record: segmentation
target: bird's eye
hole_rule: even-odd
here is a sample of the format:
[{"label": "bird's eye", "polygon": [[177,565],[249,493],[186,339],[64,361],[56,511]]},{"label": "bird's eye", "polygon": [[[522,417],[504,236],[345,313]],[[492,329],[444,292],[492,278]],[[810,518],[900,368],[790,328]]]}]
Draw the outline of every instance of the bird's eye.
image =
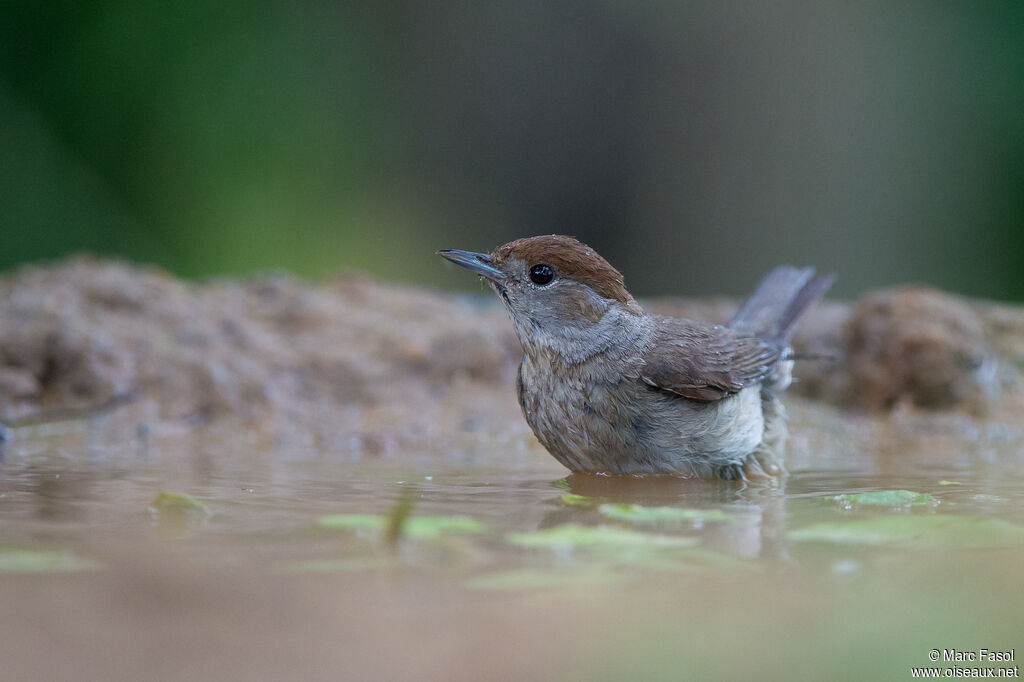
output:
[{"label": "bird's eye", "polygon": [[553,280],[555,273],[553,268],[546,264],[538,264],[531,267],[529,274],[531,281],[539,286],[543,286],[549,284]]}]

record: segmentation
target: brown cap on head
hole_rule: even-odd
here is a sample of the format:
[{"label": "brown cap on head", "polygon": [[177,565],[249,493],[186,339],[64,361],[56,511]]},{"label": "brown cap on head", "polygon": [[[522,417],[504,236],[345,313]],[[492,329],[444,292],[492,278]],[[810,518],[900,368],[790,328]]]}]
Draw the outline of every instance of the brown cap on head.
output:
[{"label": "brown cap on head", "polygon": [[498,247],[490,255],[492,261],[499,266],[507,259],[513,257],[520,259],[529,267],[538,264],[549,264],[559,275],[587,285],[604,298],[616,300],[626,306],[634,301],[624,286],[623,276],[593,249],[572,237],[559,235],[545,235],[517,240]]}]

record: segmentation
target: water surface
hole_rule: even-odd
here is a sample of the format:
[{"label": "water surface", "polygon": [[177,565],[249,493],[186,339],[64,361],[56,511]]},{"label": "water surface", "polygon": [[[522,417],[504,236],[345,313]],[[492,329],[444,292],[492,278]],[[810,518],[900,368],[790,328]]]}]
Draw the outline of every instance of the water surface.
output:
[{"label": "water surface", "polygon": [[[957,421],[895,424],[842,413],[823,422],[816,407],[795,403],[790,475],[784,489],[753,488],[730,482],[571,476],[524,435],[472,456],[437,451],[426,441],[421,450],[363,457],[278,439],[242,425],[151,429],[122,416],[15,429],[0,461],[0,651],[8,679],[511,679],[795,679],[911,679],[911,667],[930,666],[930,650],[1024,650],[1024,477],[1022,441],[1014,426]],[[973,665],[1011,669],[1014,661]]]}]

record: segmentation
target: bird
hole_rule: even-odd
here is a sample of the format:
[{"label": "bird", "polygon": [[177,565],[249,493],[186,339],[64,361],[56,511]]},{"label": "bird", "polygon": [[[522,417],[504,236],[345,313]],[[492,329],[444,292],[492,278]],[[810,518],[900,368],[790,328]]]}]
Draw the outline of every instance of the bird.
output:
[{"label": "bird", "polygon": [[817,274],[814,268],[782,266],[772,269],[726,325],[647,313],[627,290],[622,274],[592,248],[568,235],[544,235],[513,240],[485,254],[447,248],[436,253],[486,280],[504,303],[524,352],[515,385],[521,411],[538,440],[556,460],[573,472],[618,475],[665,475],[732,480],[778,479],[784,476],[785,411],[777,395],[791,383],[794,356],[789,342],[799,318],[831,287],[835,276]]}]

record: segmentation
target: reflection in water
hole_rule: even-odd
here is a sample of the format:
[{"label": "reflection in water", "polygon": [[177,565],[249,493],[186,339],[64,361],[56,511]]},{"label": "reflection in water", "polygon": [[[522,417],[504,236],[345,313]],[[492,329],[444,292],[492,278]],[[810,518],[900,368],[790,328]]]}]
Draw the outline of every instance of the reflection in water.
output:
[{"label": "reflection in water", "polygon": [[545,515],[540,527],[550,527],[565,523],[593,524],[610,522],[609,518],[601,513],[600,504],[633,504],[648,507],[670,507],[699,510],[720,510],[725,512],[724,519],[708,522],[698,519],[690,522],[673,524],[676,530],[682,530],[699,537],[705,546],[737,557],[750,558],[781,557],[785,498],[781,489],[749,487],[738,481],[687,479],[669,476],[608,476],[576,473],[563,478],[569,493],[593,500],[594,504],[575,504],[563,505]]}]

